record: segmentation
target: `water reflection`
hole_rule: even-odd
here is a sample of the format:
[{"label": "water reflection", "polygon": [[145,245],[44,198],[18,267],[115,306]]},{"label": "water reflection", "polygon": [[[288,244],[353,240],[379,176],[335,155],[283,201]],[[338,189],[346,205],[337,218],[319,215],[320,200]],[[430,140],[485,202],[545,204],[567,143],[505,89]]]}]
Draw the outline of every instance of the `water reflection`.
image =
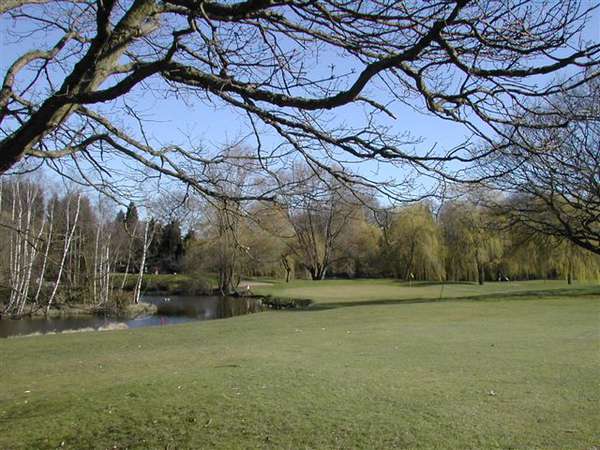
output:
[{"label": "water reflection", "polygon": [[202,320],[206,320],[224,318],[261,311],[261,303],[255,299],[251,298],[245,298],[210,296],[173,296],[169,297],[157,296],[145,296],[142,301],[156,305],[158,309],[158,314],[154,317],[164,316],[168,317],[179,316],[183,316]]},{"label": "water reflection", "polygon": [[224,318],[256,312],[263,310],[260,301],[250,298],[243,298],[208,296],[143,296],[142,301],[156,305],[158,310],[156,315],[137,318],[120,320],[116,318],[93,317],[40,319],[0,320],[0,337],[39,333],[43,334],[53,332],[97,330],[104,328],[135,328],[153,326],[169,325],[199,320],[208,320]]}]

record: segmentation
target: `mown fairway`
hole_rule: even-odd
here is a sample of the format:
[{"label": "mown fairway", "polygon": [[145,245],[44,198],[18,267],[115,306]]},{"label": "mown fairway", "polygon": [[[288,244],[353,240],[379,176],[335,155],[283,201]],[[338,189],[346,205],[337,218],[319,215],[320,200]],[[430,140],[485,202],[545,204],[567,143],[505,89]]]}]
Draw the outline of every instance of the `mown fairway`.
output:
[{"label": "mown fairway", "polygon": [[569,288],[563,283],[524,283],[445,286],[442,298],[474,296],[480,301],[457,299],[441,302],[422,302],[424,298],[440,299],[440,285],[411,287],[388,281],[331,282],[260,287],[279,295],[314,298],[320,303],[304,311],[275,311],[217,321],[133,330],[5,339],[0,342],[0,448],[202,448],[522,448],[589,449],[600,445],[600,289],[590,286]]},{"label": "mown fairway", "polygon": [[586,293],[600,294],[600,287],[599,283],[581,282],[569,286],[565,281],[551,280],[504,282],[496,282],[479,285],[475,283],[457,283],[409,282],[385,279],[366,279],[362,280],[326,280],[317,282],[301,280],[288,283],[274,282],[269,286],[264,286],[260,283],[254,290],[259,293],[292,298],[307,298],[315,300],[317,308],[325,308],[345,306],[404,303],[411,302],[465,299],[474,300],[487,300],[508,298],[515,299],[528,297],[553,296],[567,297],[571,295],[581,295]]}]

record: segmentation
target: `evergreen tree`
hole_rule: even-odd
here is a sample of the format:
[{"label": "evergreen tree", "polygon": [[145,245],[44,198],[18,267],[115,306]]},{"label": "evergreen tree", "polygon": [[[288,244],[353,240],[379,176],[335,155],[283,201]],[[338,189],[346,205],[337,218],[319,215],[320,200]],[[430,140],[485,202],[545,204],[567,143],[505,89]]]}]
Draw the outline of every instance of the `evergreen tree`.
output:
[{"label": "evergreen tree", "polygon": [[162,225],[153,218],[151,218],[149,222],[149,229],[154,231],[154,238],[150,244],[148,251],[146,262],[148,269],[148,273],[156,273],[161,271],[161,260],[162,256],[161,253],[162,231]]},{"label": "evergreen tree", "polygon": [[183,240],[182,242],[180,223],[176,220],[171,220],[168,224],[163,227],[159,243],[160,263],[161,271],[170,273],[179,271],[180,267],[181,259],[183,255]]},{"label": "evergreen tree", "polygon": [[125,228],[129,231],[133,230],[139,219],[138,214],[137,208],[133,201],[131,201],[128,206],[125,214],[124,221]]}]

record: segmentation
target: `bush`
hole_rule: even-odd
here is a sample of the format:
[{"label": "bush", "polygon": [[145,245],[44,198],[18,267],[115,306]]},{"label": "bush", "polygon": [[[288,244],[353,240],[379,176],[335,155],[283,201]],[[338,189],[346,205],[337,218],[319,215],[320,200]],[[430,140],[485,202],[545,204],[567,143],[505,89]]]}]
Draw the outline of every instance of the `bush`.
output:
[{"label": "bush", "polygon": [[121,311],[125,309],[132,304],[133,300],[133,296],[131,292],[117,290],[113,292],[113,293],[110,299],[110,302],[116,311]]},{"label": "bush", "polygon": [[206,278],[202,276],[198,275],[190,275],[187,279],[183,281],[182,286],[184,293],[188,295],[205,295],[211,293],[211,285],[210,281]]}]

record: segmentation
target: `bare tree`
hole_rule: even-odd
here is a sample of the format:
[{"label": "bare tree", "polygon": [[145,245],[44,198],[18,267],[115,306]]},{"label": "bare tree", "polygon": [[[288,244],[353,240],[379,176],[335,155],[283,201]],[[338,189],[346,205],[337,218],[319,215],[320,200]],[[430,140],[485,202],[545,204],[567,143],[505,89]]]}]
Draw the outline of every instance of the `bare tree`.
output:
[{"label": "bare tree", "polygon": [[70,195],[67,200],[66,217],[66,225],[62,257],[58,269],[58,273],[51,294],[50,294],[46,308],[46,315],[50,310],[52,305],[60,284],[65,265],[66,259],[70,249],[74,234],[77,228],[81,203],[81,194],[77,194],[76,208],[74,216],[71,218],[70,208],[72,199]]},{"label": "bare tree", "polygon": [[213,249],[218,276],[219,290],[223,296],[235,292],[240,281],[241,275],[239,265],[239,261],[241,254],[245,251],[246,247],[241,243],[239,234],[240,226],[240,221],[242,214],[241,206],[239,202],[234,200],[222,200],[224,201],[212,202],[213,224],[216,235],[213,242],[214,244]]},{"label": "bare tree", "polygon": [[[104,224],[99,224],[96,231],[94,251],[94,260],[92,278],[92,298],[95,305],[107,305],[109,301],[112,288],[110,277],[112,264],[111,257],[111,233],[106,231]],[[123,286],[121,286],[121,291],[123,290]],[[128,276],[126,272],[124,276]]]},{"label": "bare tree", "polygon": [[241,200],[254,197],[254,193],[259,192],[265,183],[265,179],[258,163],[253,162],[246,148],[230,148],[224,156],[233,162],[227,171],[217,167],[211,167],[206,176],[210,181],[218,195],[214,198],[206,198],[202,206],[204,213],[203,222],[205,246],[207,253],[205,263],[218,274],[218,289],[224,296],[235,292],[241,277],[240,257],[249,253],[248,247],[241,238],[241,221],[248,216],[249,200]]},{"label": "bare tree", "polygon": [[[594,253],[600,254],[600,80],[594,80],[569,93],[562,93],[552,98],[552,107],[544,110],[548,115],[538,118],[538,127],[514,127],[508,130],[512,135],[512,144],[507,150],[487,160],[483,171],[493,174],[502,173],[490,186],[507,194],[503,202],[495,202],[494,206],[510,218],[511,222],[525,225],[539,233],[560,237]],[[566,121],[567,127],[558,129],[553,126],[558,121]]]},{"label": "bare tree", "polygon": [[300,263],[314,281],[324,279],[335,256],[334,254],[340,235],[347,226],[351,217],[355,212],[357,202],[352,202],[353,197],[349,193],[347,187],[323,171],[313,174],[307,166],[294,168],[291,178],[295,178],[299,186],[295,193],[286,197],[287,215],[293,230],[293,239],[288,241],[290,250],[297,256]]},{"label": "bare tree", "polygon": [[[128,169],[122,174],[134,179],[132,164],[139,169],[139,179],[155,174],[182,181],[204,195],[219,197],[225,195],[211,183],[206,167],[229,162],[220,154],[182,139],[160,144],[145,131],[146,112],[135,96],[144,90],[202,107],[224,105],[239,111],[256,143],[255,158],[274,179],[287,157],[295,154],[342,181],[372,186],[392,196],[415,196],[414,187],[408,184],[416,174],[472,181],[463,171],[482,155],[471,155],[467,142],[455,148],[421,148],[418,137],[392,132],[385,121],[407,106],[459,124],[489,143],[509,125],[522,123],[528,117],[512,113],[515,103],[525,108],[530,98],[541,102],[554,92],[567,91],[581,83],[571,69],[586,69],[586,78],[596,78],[600,61],[600,43],[584,43],[581,33],[596,6],[583,0],[437,0],[428,2],[252,0],[221,2],[198,0],[7,0],[0,7],[0,18],[11,25],[6,41],[20,41],[20,51],[4,71],[0,96],[0,174],[23,159],[40,160],[67,177],[78,171],[80,181],[115,194],[120,166]],[[374,181],[346,169],[365,159],[401,165],[405,179],[387,183]],[[334,110],[358,104],[352,126],[335,116]],[[264,190],[246,198],[273,199],[273,185],[266,185]],[[276,135],[278,142],[270,146],[260,137],[265,131]]]},{"label": "bare tree", "polygon": [[127,253],[126,262],[125,268],[122,276],[122,280],[120,288],[122,291],[125,287],[129,272],[132,256],[132,252],[134,244],[136,240],[136,234],[137,228],[139,223],[136,221],[131,232],[125,230],[128,237]]},{"label": "bare tree", "polygon": [[146,267],[146,261],[148,250],[154,238],[155,231],[154,227],[150,227],[150,223],[149,221],[145,223],[144,230],[142,248],[142,253],[139,267],[139,271],[134,291],[133,303],[138,304],[140,299],[143,277]]},{"label": "bare tree", "polygon": [[40,186],[27,180],[18,180],[8,185],[11,196],[11,211],[8,223],[2,222],[0,224],[7,229],[9,233],[6,237],[8,244],[8,283],[10,291],[3,313],[8,313],[17,317],[22,315],[29,296],[29,292],[39,250],[43,241],[42,236],[46,227],[45,215],[40,215],[38,210],[43,204]]},{"label": "bare tree", "polygon": [[48,214],[48,231],[46,235],[46,240],[44,254],[41,267],[35,296],[33,301],[36,306],[38,305],[39,298],[44,281],[44,277],[46,272],[46,268],[48,264],[49,254],[50,248],[52,243],[54,222],[54,203],[52,203],[50,207],[51,208]]}]

